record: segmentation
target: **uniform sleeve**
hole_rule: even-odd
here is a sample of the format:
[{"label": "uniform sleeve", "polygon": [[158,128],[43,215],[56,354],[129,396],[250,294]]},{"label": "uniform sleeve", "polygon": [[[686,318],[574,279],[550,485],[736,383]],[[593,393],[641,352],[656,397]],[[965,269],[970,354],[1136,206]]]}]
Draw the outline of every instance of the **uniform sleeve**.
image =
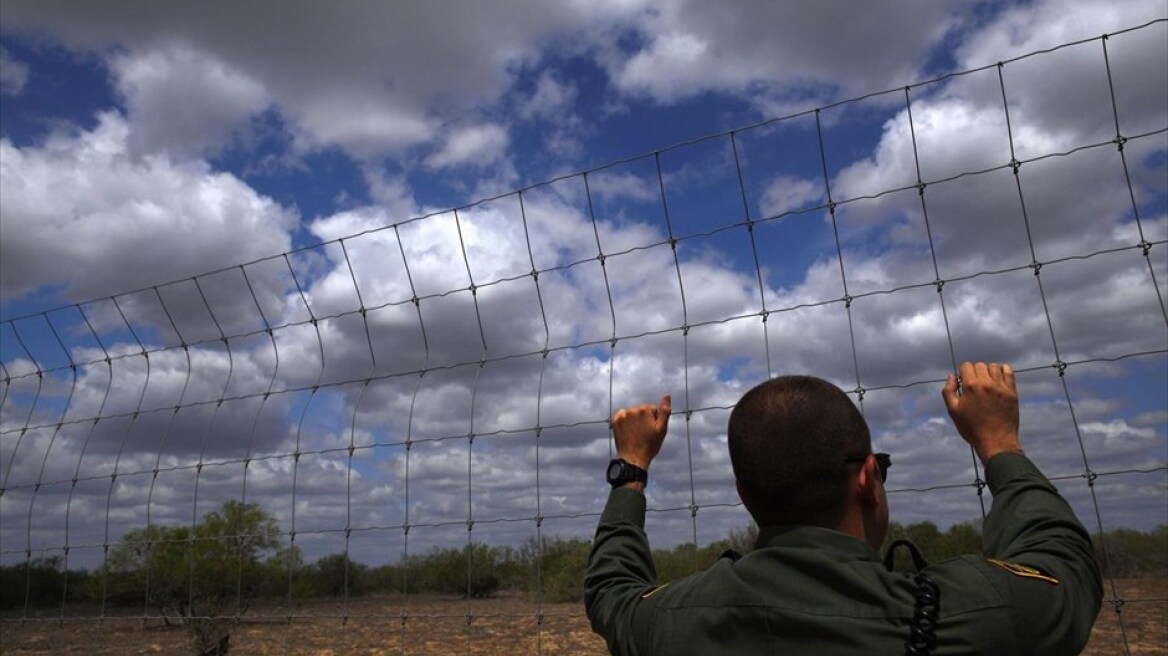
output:
[{"label": "uniform sleeve", "polygon": [[652,590],[656,583],[657,576],[644,526],[646,500],[641,492],[626,488],[616,488],[611,493],[601,518],[588,562],[585,580],[585,607],[593,629],[605,639],[613,655],[637,654],[634,632],[638,624],[637,612],[642,596]]},{"label": "uniform sleeve", "polygon": [[1015,635],[1024,647],[1021,654],[1078,654],[1085,645],[1101,605],[1102,580],[1089,535],[1068,504],[1028,458],[1020,454],[1004,453],[992,458],[986,468],[987,481],[993,496],[993,505],[984,526],[985,549],[994,581],[1012,602]]}]

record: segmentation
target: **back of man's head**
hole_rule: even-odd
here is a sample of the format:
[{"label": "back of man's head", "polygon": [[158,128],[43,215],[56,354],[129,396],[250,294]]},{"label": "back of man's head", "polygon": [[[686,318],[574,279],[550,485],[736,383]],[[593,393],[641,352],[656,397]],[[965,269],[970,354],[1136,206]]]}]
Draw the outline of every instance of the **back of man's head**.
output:
[{"label": "back of man's head", "polygon": [[843,515],[847,498],[846,484],[850,467],[845,461],[845,457],[866,454],[871,450],[870,432],[862,415],[844,392],[829,382],[810,376],[782,376],[759,384],[744,395],[731,413],[728,431],[729,450],[734,472],[748,510],[759,525],[807,524],[833,527]]}]

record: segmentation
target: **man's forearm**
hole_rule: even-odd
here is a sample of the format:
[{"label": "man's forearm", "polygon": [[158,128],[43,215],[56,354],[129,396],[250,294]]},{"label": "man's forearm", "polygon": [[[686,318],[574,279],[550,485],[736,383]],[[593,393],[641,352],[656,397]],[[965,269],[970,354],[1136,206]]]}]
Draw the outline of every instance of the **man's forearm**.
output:
[{"label": "man's forearm", "polygon": [[605,638],[614,653],[623,653],[623,646],[631,641],[630,628],[633,624],[630,620],[642,595],[656,584],[657,577],[648,541],[644,531],[645,496],[639,491],[626,486],[612,490],[601,518],[588,562],[585,580],[585,606],[594,630]]}]

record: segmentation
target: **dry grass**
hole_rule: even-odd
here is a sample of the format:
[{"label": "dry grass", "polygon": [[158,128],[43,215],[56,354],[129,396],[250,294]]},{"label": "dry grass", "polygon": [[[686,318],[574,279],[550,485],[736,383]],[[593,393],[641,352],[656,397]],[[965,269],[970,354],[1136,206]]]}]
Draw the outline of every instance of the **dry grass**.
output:
[{"label": "dry grass", "polygon": [[[299,605],[291,622],[279,607],[266,608],[264,617],[249,613],[232,630],[231,653],[241,656],[298,655],[440,655],[463,654],[485,656],[544,653],[582,656],[607,654],[602,640],[591,632],[580,604],[545,604],[540,619],[531,600],[520,596],[503,595],[492,599],[472,600],[431,597],[369,597],[346,604],[333,600]],[[42,620],[0,623],[0,654],[25,655],[63,654],[92,655],[167,654],[187,656],[190,652],[183,630],[164,626],[160,620],[129,616],[107,617],[104,621],[49,617]],[[1124,655],[1124,635],[1131,655],[1168,655],[1168,580],[1119,580],[1116,585],[1121,597],[1152,600],[1125,603],[1117,615],[1114,604],[1106,603],[1084,653],[1089,656]],[[92,614],[92,609],[77,608],[78,615]]]},{"label": "dry grass", "polygon": [[[1115,591],[1120,598],[1133,600],[1119,606],[1118,612],[1115,604],[1106,600],[1093,629],[1091,638],[1083,654],[1091,656],[1115,656],[1130,654],[1134,656],[1168,656],[1168,579],[1123,579],[1115,581]],[[1110,582],[1105,581],[1105,597],[1113,596]],[[1124,652],[1125,642],[1130,651]]]}]

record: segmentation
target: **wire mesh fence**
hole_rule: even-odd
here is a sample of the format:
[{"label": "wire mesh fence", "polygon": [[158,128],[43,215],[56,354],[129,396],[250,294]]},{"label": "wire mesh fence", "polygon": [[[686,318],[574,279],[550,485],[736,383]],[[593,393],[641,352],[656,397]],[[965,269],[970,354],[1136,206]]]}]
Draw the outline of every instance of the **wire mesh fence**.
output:
[{"label": "wire mesh fence", "polygon": [[[937,390],[962,359],[1009,360],[1015,363],[1025,407],[1023,444],[1095,533],[1162,523],[1166,514],[1168,326],[1164,286],[1168,273],[1168,65],[1161,58],[1168,22],[1162,21],[712,135],[456,208],[402,220],[375,208],[342,213],[316,225],[318,242],[262,260],[0,322],[0,564],[17,572],[21,603],[0,618],[0,628],[184,621],[209,645],[223,638],[219,623],[271,622],[274,654],[309,649],[302,621],[325,618],[335,627],[377,626],[379,641],[404,653],[426,653],[425,636],[438,631],[452,653],[481,653],[484,624],[504,619],[519,651],[557,652],[549,636],[583,611],[560,604],[550,558],[592,533],[606,494],[601,474],[612,449],[606,421],[615,408],[673,392],[676,417],[650,487],[649,537],[657,544],[711,544],[749,521],[734,492],[724,436],[727,415],[740,392],[769,375],[807,371],[838,382],[866,412],[878,448],[898,455],[889,485],[895,518],[954,522],[979,519],[988,507],[978,463],[943,421]],[[1111,562],[1105,615],[1131,654],[1125,608],[1168,601],[1128,585]],[[509,581],[520,581],[521,602],[491,607],[477,600]],[[311,605],[303,597],[313,575],[325,581],[337,603]],[[464,602],[438,607],[414,591],[456,589]],[[388,593],[373,605],[356,602],[374,573]],[[1044,104],[1036,89],[1057,86],[1069,106]],[[1105,561],[1124,559],[1100,541]]]}]

